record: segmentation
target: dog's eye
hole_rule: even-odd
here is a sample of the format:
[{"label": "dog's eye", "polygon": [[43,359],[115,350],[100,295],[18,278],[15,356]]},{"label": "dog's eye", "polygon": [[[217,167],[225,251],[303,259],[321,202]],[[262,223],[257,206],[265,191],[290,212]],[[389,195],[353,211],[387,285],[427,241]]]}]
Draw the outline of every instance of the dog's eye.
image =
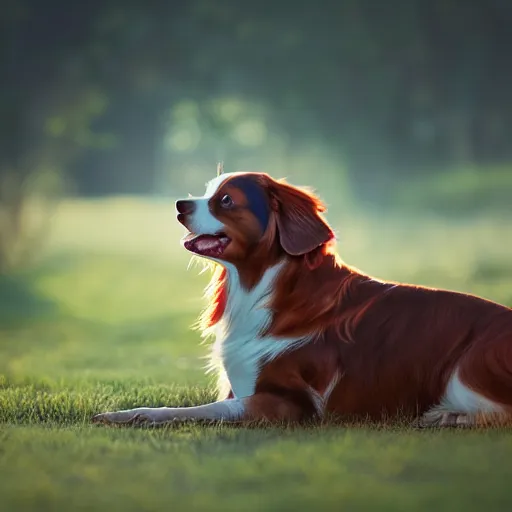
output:
[{"label": "dog's eye", "polygon": [[234,204],[234,203],[232,199],[229,195],[224,195],[221,199],[220,203],[223,208],[231,208]]}]

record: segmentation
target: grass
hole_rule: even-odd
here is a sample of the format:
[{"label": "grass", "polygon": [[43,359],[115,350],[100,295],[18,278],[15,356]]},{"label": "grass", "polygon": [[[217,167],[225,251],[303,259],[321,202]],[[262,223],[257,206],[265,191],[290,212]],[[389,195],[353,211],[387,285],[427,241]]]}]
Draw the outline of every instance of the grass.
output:
[{"label": "grass", "polygon": [[[208,276],[187,270],[188,258],[176,244],[181,230],[174,225],[172,206],[131,199],[112,199],[100,201],[64,203],[54,221],[53,237],[41,259],[29,270],[0,278],[0,510],[231,510],[420,510],[435,509],[448,510],[506,510],[511,508],[512,438],[510,431],[415,431],[404,425],[253,429],[222,426],[202,427],[190,425],[159,429],[129,429],[92,426],[89,421],[94,412],[135,406],[186,405],[205,402],[214,398],[202,369],[206,348],[200,345],[198,334],[189,329],[202,305],[201,292]],[[383,215],[339,214],[331,218],[341,237],[340,251],[346,260],[378,276],[473,292],[512,306],[512,224],[509,219],[487,217],[465,222],[436,218],[406,219]]]}]

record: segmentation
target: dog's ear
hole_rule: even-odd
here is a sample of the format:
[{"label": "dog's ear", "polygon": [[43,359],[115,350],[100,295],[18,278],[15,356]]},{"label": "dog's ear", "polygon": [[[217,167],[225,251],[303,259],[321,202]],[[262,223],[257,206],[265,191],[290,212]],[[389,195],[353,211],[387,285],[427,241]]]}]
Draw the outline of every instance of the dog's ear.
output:
[{"label": "dog's ear", "polygon": [[282,180],[278,181],[271,180],[270,189],[270,195],[271,207],[276,213],[278,232],[280,244],[287,253],[293,256],[305,255],[334,238],[334,232],[320,214],[326,210],[324,204],[309,190],[305,188],[299,188],[288,184]]}]

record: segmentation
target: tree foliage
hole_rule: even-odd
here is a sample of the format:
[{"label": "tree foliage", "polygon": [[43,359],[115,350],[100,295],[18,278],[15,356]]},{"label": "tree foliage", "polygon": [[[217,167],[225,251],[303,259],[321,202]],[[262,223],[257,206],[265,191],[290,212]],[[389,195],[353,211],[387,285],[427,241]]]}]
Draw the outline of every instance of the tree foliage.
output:
[{"label": "tree foliage", "polygon": [[[214,107],[221,102],[238,102],[258,114],[268,132],[279,132],[290,156],[310,141],[321,141],[322,148],[337,156],[355,181],[379,180],[449,166],[498,164],[511,159],[512,69],[510,65],[512,4],[506,0],[390,0],[386,2],[355,0],[294,3],[286,1],[184,0],[141,2],[106,0],[74,4],[60,0],[9,0],[2,15],[1,174],[15,173],[19,180],[42,166],[71,176],[82,194],[153,191],[166,140],[178,140],[175,111],[188,102],[209,133],[202,137],[203,153],[224,146],[235,128]],[[191,158],[187,151],[171,153],[167,166]],[[248,148],[264,155],[266,145],[275,140],[271,133],[262,143]],[[231,156],[236,145],[230,143],[227,152]],[[210,154],[212,169],[218,154]]]}]

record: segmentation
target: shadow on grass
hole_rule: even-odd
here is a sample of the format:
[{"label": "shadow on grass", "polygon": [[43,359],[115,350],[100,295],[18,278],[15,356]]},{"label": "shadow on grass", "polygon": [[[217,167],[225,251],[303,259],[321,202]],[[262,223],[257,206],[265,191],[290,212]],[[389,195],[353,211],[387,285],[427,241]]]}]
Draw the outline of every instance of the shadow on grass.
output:
[{"label": "shadow on grass", "polygon": [[512,263],[503,261],[494,261],[481,261],[474,270],[473,277],[476,280],[486,282],[496,280],[508,280],[512,279]]},{"label": "shadow on grass", "polygon": [[28,323],[32,320],[57,314],[58,308],[55,302],[41,293],[36,289],[35,284],[40,277],[50,274],[60,272],[64,269],[72,266],[75,262],[72,254],[65,253],[45,260],[31,268],[18,273],[8,274],[0,274],[0,328],[13,327]]},{"label": "shadow on grass", "polygon": [[25,276],[7,275],[0,275],[0,328],[6,328],[20,325],[34,319],[50,315],[56,313],[57,307],[53,301],[41,295],[38,291],[34,289],[31,279]]},{"label": "shadow on grass", "polygon": [[[91,258],[99,257],[95,253],[64,251],[42,260],[36,265],[19,273],[5,274],[0,274],[0,328],[24,325],[35,319],[48,318],[53,319],[61,313],[57,302],[47,297],[36,288],[36,283],[43,278],[65,275],[69,282],[70,289],[74,286],[72,277],[80,277],[80,272],[73,273],[85,263],[89,263]],[[138,262],[136,257],[130,257],[129,262],[135,266]],[[111,257],[99,255],[100,261],[109,261]],[[140,264],[141,268],[145,260],[142,259]],[[124,257],[121,262],[127,261]]]}]

